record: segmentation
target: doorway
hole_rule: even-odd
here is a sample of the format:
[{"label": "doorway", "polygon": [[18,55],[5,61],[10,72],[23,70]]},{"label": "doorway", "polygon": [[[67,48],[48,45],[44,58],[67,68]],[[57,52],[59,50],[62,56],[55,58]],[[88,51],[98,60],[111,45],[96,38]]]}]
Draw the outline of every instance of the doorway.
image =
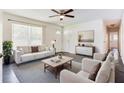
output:
[{"label": "doorway", "polygon": [[115,50],[119,51],[119,33],[121,21],[119,20],[114,20],[116,21],[112,20],[111,20],[109,24],[107,26],[108,42],[108,49],[111,50]]},{"label": "doorway", "polygon": [[119,45],[119,35],[118,31],[113,31],[115,32],[109,32],[109,48],[110,50],[117,49],[118,51]]}]

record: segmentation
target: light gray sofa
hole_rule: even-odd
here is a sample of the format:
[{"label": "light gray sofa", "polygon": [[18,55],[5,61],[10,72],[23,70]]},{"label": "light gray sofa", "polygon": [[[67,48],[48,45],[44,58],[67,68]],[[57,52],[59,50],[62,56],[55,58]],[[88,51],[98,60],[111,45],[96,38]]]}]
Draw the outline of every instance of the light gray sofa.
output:
[{"label": "light gray sofa", "polygon": [[[115,66],[114,59],[112,59],[112,55],[110,52],[109,55],[107,57],[106,61],[97,60],[93,59],[85,58],[82,60],[82,67],[81,71],[77,72],[79,73],[74,73],[68,70],[65,70],[61,71],[60,76],[60,83],[114,83],[115,81]],[[95,81],[90,80],[89,77],[91,71],[97,64],[101,63],[102,63],[101,67],[98,72],[96,77]]]},{"label": "light gray sofa", "polygon": [[31,51],[31,47],[29,46],[18,46],[16,50],[14,50],[14,57],[16,64],[19,64],[34,60],[43,58],[55,55],[55,50],[52,48],[48,49],[47,50],[45,46],[38,46],[38,50],[40,51],[33,53]]}]

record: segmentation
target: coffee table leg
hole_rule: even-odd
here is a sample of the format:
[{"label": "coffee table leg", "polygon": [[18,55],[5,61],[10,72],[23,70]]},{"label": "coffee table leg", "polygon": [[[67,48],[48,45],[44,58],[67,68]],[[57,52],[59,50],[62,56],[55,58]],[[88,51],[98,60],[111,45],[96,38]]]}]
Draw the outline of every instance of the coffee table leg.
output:
[{"label": "coffee table leg", "polygon": [[72,68],[72,59],[70,62],[70,68]]},{"label": "coffee table leg", "polygon": [[44,62],[44,72],[46,72],[46,64]]},{"label": "coffee table leg", "polygon": [[58,68],[56,66],[55,71],[55,77],[57,80],[57,72]]}]

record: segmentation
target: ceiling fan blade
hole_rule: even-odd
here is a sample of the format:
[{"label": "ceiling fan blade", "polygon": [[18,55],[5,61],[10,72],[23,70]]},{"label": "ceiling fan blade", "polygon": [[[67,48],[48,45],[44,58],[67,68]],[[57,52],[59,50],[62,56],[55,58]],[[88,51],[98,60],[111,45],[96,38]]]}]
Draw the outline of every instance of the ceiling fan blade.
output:
[{"label": "ceiling fan blade", "polygon": [[74,18],[74,16],[72,15],[66,15],[64,16]]},{"label": "ceiling fan blade", "polygon": [[52,16],[48,16],[50,17],[54,17],[59,16],[61,15],[54,15]]},{"label": "ceiling fan blade", "polygon": [[70,9],[64,12],[64,14],[65,14],[69,13],[73,11],[73,9]]},{"label": "ceiling fan blade", "polygon": [[59,12],[54,9],[51,9],[51,11],[56,12],[57,14],[61,14]]}]

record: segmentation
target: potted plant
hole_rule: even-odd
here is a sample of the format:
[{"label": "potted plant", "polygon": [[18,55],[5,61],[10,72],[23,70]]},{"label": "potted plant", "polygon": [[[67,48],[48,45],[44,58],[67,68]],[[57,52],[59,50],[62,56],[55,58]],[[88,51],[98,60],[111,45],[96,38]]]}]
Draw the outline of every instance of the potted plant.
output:
[{"label": "potted plant", "polygon": [[4,41],[3,44],[3,54],[4,62],[5,64],[9,64],[10,63],[10,59],[12,54],[12,41]]},{"label": "potted plant", "polygon": [[2,57],[2,53],[0,53],[0,59]]}]

